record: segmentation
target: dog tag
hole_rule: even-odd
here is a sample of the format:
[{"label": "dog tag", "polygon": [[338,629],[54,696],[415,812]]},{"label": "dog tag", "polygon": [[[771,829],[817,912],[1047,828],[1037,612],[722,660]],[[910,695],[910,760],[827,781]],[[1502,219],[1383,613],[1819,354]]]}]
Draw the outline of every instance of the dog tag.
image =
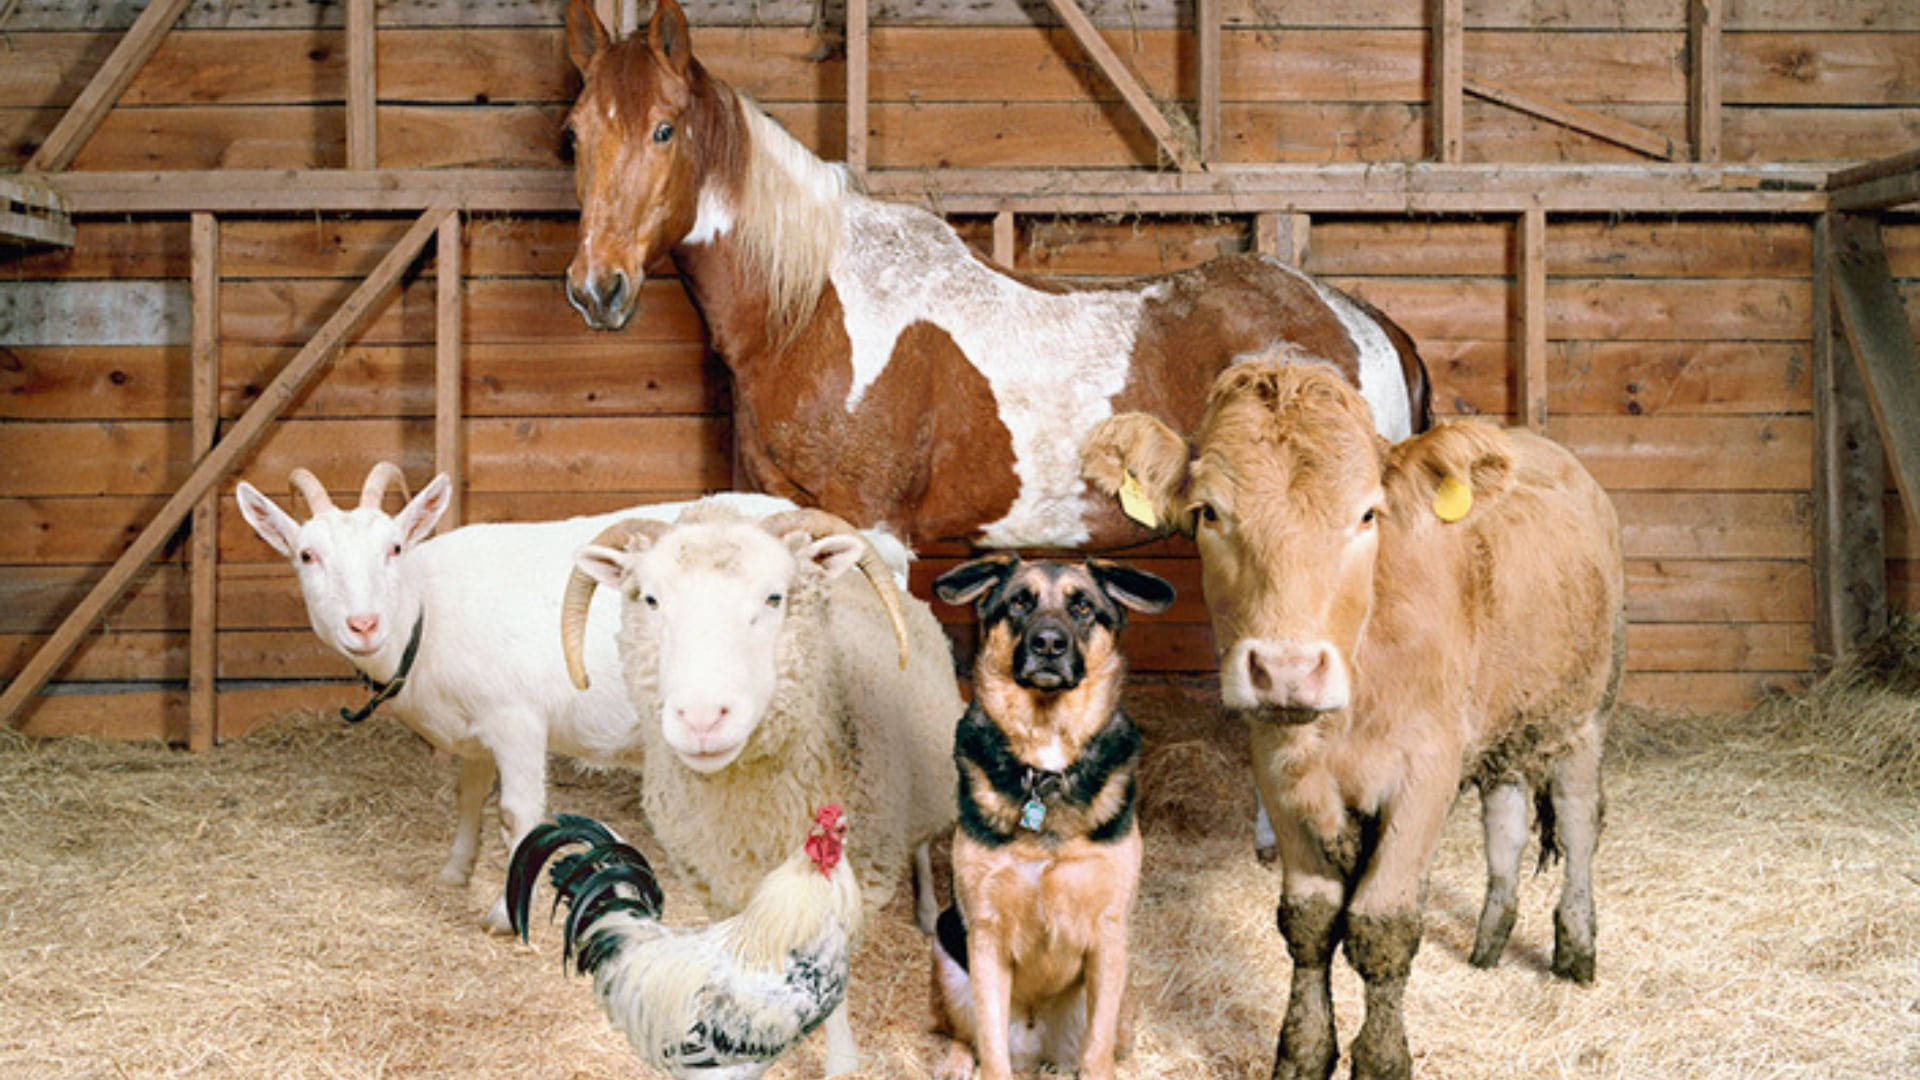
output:
[{"label": "dog tag", "polygon": [[1038,796],[1032,796],[1024,805],[1019,823],[1021,827],[1030,831],[1038,831],[1043,823],[1046,815],[1046,808]]},{"label": "dog tag", "polygon": [[1459,520],[1467,514],[1472,504],[1472,491],[1467,483],[1450,475],[1440,480],[1432,504],[1433,512],[1444,522],[1452,523]]},{"label": "dog tag", "polygon": [[1128,517],[1149,528],[1157,528],[1158,524],[1157,514],[1151,502],[1146,495],[1139,479],[1131,470],[1126,470],[1117,494],[1122,511]]}]

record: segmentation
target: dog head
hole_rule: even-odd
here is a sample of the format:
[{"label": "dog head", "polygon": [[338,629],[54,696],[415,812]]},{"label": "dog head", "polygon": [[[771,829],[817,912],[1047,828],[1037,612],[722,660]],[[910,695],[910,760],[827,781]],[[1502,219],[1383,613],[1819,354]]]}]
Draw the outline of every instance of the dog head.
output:
[{"label": "dog head", "polygon": [[1148,614],[1163,611],[1174,600],[1174,588],[1158,576],[1117,562],[1090,558],[1078,565],[1047,561],[1029,562],[1004,552],[967,562],[945,573],[933,583],[936,594],[948,604],[974,604],[984,639],[1003,633],[1010,647],[1012,680],[1025,689],[1043,694],[1074,690],[1086,676],[1088,655],[1109,650],[1125,619],[1125,608]]}]

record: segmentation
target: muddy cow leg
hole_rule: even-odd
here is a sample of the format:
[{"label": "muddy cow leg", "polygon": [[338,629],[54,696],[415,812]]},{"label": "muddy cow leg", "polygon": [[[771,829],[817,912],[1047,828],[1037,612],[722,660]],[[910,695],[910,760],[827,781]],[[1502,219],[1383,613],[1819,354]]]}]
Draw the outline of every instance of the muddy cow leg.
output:
[{"label": "muddy cow leg", "polygon": [[1405,987],[1422,932],[1421,907],[1426,869],[1458,785],[1458,774],[1446,768],[1450,758],[1442,754],[1424,764],[1411,766],[1408,773],[1419,782],[1409,782],[1379,814],[1378,839],[1348,905],[1344,944],[1348,958],[1365,983],[1365,1017],[1351,1048],[1354,1080],[1409,1080],[1411,1067],[1402,1008]]},{"label": "muddy cow leg", "polygon": [[1517,915],[1517,883],[1520,862],[1527,838],[1529,792],[1525,784],[1517,780],[1504,780],[1481,787],[1483,826],[1488,873],[1487,889],[1470,962],[1477,967],[1487,968],[1497,964],[1510,936]]},{"label": "muddy cow leg", "polygon": [[1320,894],[1291,895],[1294,873],[1288,871],[1289,894],[1283,894],[1277,912],[1279,928],[1287,943],[1292,961],[1292,975],[1287,1009],[1277,1045],[1272,1080],[1325,1080],[1332,1075],[1339,1054],[1331,999],[1330,962],[1338,937],[1341,913],[1338,902]]},{"label": "muddy cow leg", "polygon": [[1601,722],[1597,716],[1589,718],[1581,730],[1582,738],[1572,751],[1555,763],[1548,788],[1553,810],[1555,840],[1565,859],[1565,874],[1562,894],[1555,912],[1555,945],[1552,970],[1556,976],[1589,985],[1595,977],[1595,916],[1592,886],[1592,868],[1603,812],[1600,766]]},{"label": "muddy cow leg", "polygon": [[1420,913],[1415,911],[1379,916],[1349,914],[1345,942],[1348,958],[1365,983],[1365,1019],[1352,1047],[1354,1080],[1408,1080],[1411,1076],[1411,1060],[1404,1028],[1403,1009],[1404,990],[1421,934]]}]

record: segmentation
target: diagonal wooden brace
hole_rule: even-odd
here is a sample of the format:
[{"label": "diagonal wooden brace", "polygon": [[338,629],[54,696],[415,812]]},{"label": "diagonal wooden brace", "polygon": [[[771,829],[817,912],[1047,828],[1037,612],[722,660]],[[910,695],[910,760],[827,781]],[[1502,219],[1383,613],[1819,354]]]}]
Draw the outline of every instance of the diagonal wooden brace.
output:
[{"label": "diagonal wooden brace", "polygon": [[1911,524],[1920,529],[1920,354],[1906,320],[1903,303],[1895,287],[1876,217],[1836,213],[1832,218],[1832,289],[1840,322],[1861,373],[1883,445]]},{"label": "diagonal wooden brace", "polygon": [[1047,0],[1050,5],[1087,55],[1104,74],[1155,140],[1163,152],[1184,172],[1204,167],[1194,149],[1178,135],[1134,74],[1108,44],[1076,0]]}]

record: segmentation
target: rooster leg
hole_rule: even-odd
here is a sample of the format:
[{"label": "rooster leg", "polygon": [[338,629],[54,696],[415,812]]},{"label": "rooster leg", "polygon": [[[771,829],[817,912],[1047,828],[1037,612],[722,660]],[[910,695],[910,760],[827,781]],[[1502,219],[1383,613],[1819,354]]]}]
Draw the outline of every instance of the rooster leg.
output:
[{"label": "rooster leg", "polygon": [[916,922],[923,935],[933,936],[940,911],[935,893],[929,843],[922,843],[914,849],[914,880],[916,899]]},{"label": "rooster leg", "polygon": [[437,878],[443,884],[459,886],[468,882],[477,855],[482,811],[495,779],[495,765],[490,757],[483,755],[460,759],[455,788],[456,830],[448,860]]},{"label": "rooster leg", "polygon": [[852,1032],[844,1000],[827,1018],[824,1025],[827,1044],[825,1063],[825,1075],[832,1076],[855,1072],[859,1067],[859,1056]]}]

